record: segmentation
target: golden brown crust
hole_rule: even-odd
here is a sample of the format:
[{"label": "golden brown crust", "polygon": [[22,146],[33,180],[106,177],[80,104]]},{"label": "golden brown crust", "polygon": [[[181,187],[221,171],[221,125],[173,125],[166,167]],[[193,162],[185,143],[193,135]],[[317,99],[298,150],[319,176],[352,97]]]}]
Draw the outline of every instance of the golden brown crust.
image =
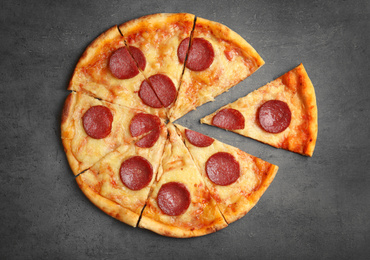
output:
[{"label": "golden brown crust", "polygon": [[110,200],[105,198],[97,193],[90,187],[85,183],[83,182],[81,174],[75,178],[79,186],[79,187],[86,196],[93,204],[99,208],[104,212],[109,215],[131,226],[136,227],[137,223],[139,219],[139,215],[129,210]]},{"label": "golden brown crust", "polygon": [[306,110],[308,117],[308,140],[306,145],[304,148],[303,152],[305,155],[312,156],[316,144],[318,129],[318,121],[317,108],[316,97],[314,87],[302,63],[296,68],[299,72],[298,73],[302,77],[301,81],[303,86],[300,88],[302,100],[305,105]]},{"label": "golden brown crust", "polygon": [[144,228],[152,231],[158,234],[169,237],[182,238],[187,238],[194,237],[194,235],[192,231],[176,227],[177,226],[172,226],[154,220],[154,219],[144,216],[142,216],[138,225],[140,228]]}]

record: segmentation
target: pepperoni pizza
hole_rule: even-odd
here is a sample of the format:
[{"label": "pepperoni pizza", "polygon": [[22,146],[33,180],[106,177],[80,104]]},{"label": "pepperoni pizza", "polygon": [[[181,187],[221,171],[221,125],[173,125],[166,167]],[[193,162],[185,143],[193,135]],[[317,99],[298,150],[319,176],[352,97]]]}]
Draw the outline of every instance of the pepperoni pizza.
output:
[{"label": "pepperoni pizza", "polygon": [[[239,35],[223,25],[185,13],[148,15],[109,29],[88,46],[77,64],[68,88],[73,91],[67,98],[63,109],[61,127],[62,140],[69,163],[81,190],[96,206],[106,213],[129,225],[148,229],[162,235],[176,237],[189,237],[205,235],[223,228],[246,214],[257,202],[274,178],[278,167],[248,154],[236,148],[180,126],[164,122],[175,120],[227,90],[256,71],[264,62],[255,50]],[[277,94],[276,100],[264,103],[259,110],[259,125],[271,133],[278,131],[295,121],[297,116],[286,99]],[[212,123],[228,129],[243,129],[248,119],[235,109],[225,109]],[[288,83],[288,89],[302,84],[302,77],[293,73],[281,80]],[[271,125],[267,116],[277,110],[290,115]],[[305,115],[315,117],[314,113]],[[312,104],[307,97],[307,104]]]},{"label": "pepperoni pizza", "polygon": [[200,121],[203,123],[213,125],[260,141],[278,148],[281,148],[312,157],[316,142],[318,129],[317,120],[317,110],[315,92],[312,84],[303,65],[300,65],[282,76],[246,96],[241,98],[236,101],[221,108],[212,114],[207,116]]}]

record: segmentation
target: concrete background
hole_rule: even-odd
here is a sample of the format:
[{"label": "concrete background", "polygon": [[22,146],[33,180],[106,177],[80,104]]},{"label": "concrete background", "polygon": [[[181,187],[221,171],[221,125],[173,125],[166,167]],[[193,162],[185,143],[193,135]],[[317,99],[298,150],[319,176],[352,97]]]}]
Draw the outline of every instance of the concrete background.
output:
[{"label": "concrete background", "polygon": [[[370,259],[370,143],[369,116],[370,112],[369,69],[370,1],[245,1],[237,0],[193,1],[71,1],[7,1],[0,2],[0,94],[0,148],[0,259],[172,259],[176,258],[209,259],[225,258],[232,259]],[[178,123],[211,136],[279,166],[277,177],[256,206],[243,218],[222,231],[203,237],[191,239],[175,239],[162,237],[146,230],[132,228],[106,215],[86,199],[76,184],[62,148],[60,137],[60,120],[62,105],[68,93],[66,88],[77,60],[89,43],[111,26],[145,15],[160,12],[187,12],[225,24],[240,34],[259,52],[267,63],[249,78],[216,99],[182,118]],[[319,114],[319,129],[317,145],[312,159],[282,150],[276,149],[247,138],[199,123],[200,118],[254,90],[295,67],[302,61],[315,87]]]}]

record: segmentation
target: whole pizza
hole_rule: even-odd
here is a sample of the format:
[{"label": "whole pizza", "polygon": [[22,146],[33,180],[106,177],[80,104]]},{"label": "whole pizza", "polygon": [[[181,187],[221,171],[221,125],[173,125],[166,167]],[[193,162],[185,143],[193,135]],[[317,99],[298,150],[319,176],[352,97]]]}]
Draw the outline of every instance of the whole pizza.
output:
[{"label": "whole pizza", "polygon": [[[62,140],[69,164],[83,193],[98,207],[109,215],[131,226],[144,228],[162,235],[182,238],[206,235],[221,229],[244,216],[258,201],[273,180],[279,167],[215,139],[173,123],[177,119],[226,91],[252,74],[265,63],[259,54],[239,35],[224,25],[185,13],[161,13],[142,17],[111,28],[94,40],[86,49],[77,64],[68,88],[71,92],[67,98],[63,109],[61,126]],[[271,145],[312,157],[317,135],[317,111],[314,88],[304,68],[300,65],[276,80],[204,118],[202,122],[226,129]]]}]

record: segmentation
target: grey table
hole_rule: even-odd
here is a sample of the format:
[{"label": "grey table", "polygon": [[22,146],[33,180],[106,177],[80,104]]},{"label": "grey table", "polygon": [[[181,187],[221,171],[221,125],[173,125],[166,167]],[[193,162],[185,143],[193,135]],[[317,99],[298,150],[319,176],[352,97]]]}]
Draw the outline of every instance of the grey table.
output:
[{"label": "grey table", "polygon": [[[0,128],[1,134],[0,149],[0,259],[139,259],[143,258],[164,259],[184,258],[273,259],[365,259],[370,257],[370,141],[369,118],[370,112],[369,69],[370,1],[240,1],[193,1],[70,1],[7,1],[0,2],[0,33],[1,37],[0,86]],[[217,233],[193,239],[176,239],[159,236],[149,231],[130,227],[106,215],[93,205],[80,191],[67,162],[60,139],[60,119],[63,102],[68,94],[66,87],[78,59],[87,45],[101,33],[112,26],[141,16],[160,12],[187,12],[225,24],[240,34],[259,52],[267,63],[249,78],[211,102],[181,118],[178,123],[218,139],[279,166],[279,171],[274,181],[256,206],[245,217]],[[319,129],[317,145],[312,158],[273,148],[253,140],[213,127],[199,124],[199,119],[226,104],[260,87],[296,66],[302,61],[315,87],[319,114]]]}]

